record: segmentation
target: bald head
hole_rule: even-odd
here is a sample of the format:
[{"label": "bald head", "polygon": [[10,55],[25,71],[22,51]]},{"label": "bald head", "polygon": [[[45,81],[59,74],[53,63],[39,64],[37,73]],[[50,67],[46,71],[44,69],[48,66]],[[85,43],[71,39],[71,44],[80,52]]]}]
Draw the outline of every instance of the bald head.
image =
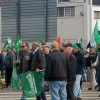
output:
[{"label": "bald head", "polygon": [[39,45],[38,42],[33,42],[32,46],[33,45],[39,46],[37,45]]},{"label": "bald head", "polygon": [[39,46],[38,42],[33,42],[32,47],[32,49],[33,51],[37,49]]},{"label": "bald head", "polygon": [[59,50],[59,46],[58,42],[54,41],[53,43],[52,41],[51,48],[51,49],[55,50]]}]

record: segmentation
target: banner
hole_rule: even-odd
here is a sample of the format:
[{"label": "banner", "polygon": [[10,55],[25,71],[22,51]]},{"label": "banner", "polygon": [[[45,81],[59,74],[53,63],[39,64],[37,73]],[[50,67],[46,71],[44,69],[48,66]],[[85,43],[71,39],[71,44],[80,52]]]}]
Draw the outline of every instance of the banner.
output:
[{"label": "banner", "polygon": [[17,72],[16,66],[13,66],[13,71],[11,81],[11,87],[12,87],[19,90],[20,89],[18,81]]},{"label": "banner", "polygon": [[28,73],[23,73],[21,76],[22,85],[25,97],[26,98],[34,97],[40,95],[42,91],[42,84],[41,86],[42,77],[39,73],[35,72],[26,72]]}]

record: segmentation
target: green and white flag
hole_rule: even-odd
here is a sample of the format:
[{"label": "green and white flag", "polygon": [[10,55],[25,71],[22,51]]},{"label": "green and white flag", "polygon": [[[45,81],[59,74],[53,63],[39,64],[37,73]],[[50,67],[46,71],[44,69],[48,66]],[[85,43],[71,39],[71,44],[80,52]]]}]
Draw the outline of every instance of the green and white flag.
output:
[{"label": "green and white flag", "polygon": [[41,83],[42,77],[39,73],[35,72],[26,72],[28,73],[23,73],[21,76],[21,80],[23,89],[25,96],[25,98],[29,98],[34,97],[40,95],[42,91],[42,87]]},{"label": "green and white flag", "polygon": [[18,81],[17,72],[16,66],[14,64],[13,69],[13,71],[11,81],[11,87],[19,90],[20,89]]},{"label": "green and white flag", "polygon": [[79,38],[77,41],[78,43],[82,45],[82,38]]},{"label": "green and white flag", "polygon": [[10,45],[12,42],[10,38],[7,39],[7,40]]},{"label": "green and white flag", "polygon": [[15,42],[13,47],[15,50],[20,51],[21,49],[20,37],[18,36]]},{"label": "green and white flag", "polygon": [[96,22],[93,34],[90,40],[90,44],[92,47],[97,45],[96,44],[100,43],[100,37],[98,27],[98,23]]},{"label": "green and white flag", "polygon": [[4,45],[2,49],[3,52],[6,52],[8,47],[12,47],[12,42],[10,38],[8,38]]}]

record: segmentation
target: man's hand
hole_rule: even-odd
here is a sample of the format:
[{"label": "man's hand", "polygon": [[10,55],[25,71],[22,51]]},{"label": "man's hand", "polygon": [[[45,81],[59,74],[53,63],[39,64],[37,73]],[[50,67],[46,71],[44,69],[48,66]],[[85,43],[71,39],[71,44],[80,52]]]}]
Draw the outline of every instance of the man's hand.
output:
[{"label": "man's hand", "polygon": [[19,61],[13,61],[13,63],[15,66],[18,62]]},{"label": "man's hand", "polygon": [[48,81],[45,81],[44,84],[47,85],[48,85]]},{"label": "man's hand", "polygon": [[93,64],[90,66],[95,67],[95,65]]},{"label": "man's hand", "polygon": [[40,72],[40,71],[37,67],[36,72]]},{"label": "man's hand", "polygon": [[89,54],[83,56],[86,58],[90,57],[89,56]]},{"label": "man's hand", "polygon": [[29,60],[31,58],[28,56],[26,56],[26,60]]}]

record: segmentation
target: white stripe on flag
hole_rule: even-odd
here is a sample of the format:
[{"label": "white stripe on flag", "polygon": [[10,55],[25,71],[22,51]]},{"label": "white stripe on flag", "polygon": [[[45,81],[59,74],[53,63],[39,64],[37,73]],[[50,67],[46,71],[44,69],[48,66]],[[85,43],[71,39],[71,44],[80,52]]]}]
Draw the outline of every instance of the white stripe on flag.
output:
[{"label": "white stripe on flag", "polygon": [[96,42],[95,41],[93,33],[90,39],[90,45],[92,46],[96,46]]}]

